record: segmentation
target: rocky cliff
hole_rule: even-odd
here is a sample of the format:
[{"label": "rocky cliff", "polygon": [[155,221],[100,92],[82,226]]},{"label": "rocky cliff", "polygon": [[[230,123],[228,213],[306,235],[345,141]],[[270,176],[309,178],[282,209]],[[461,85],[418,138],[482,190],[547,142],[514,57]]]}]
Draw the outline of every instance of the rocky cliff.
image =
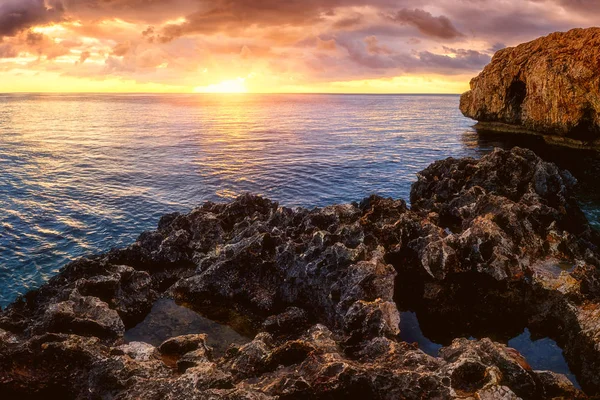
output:
[{"label": "rocky cliff", "polygon": [[[286,208],[264,198],[246,195],[228,204],[207,203],[188,214],[164,215],[155,231],[143,233],[132,246],[72,262],[44,286],[22,297],[0,313],[0,399],[333,399],[337,398],[408,399],[516,399],[587,398],[562,375],[533,369],[519,352],[506,346],[500,338],[529,328],[533,335],[551,337],[563,347],[566,359],[587,394],[600,394],[600,240],[579,209],[573,197],[574,177],[530,152],[519,148],[509,151],[497,150],[481,159],[449,159],[435,163],[420,174],[411,194],[412,210],[402,201],[373,196],[358,203],[312,209]],[[144,319],[158,300],[169,298],[207,317],[237,327],[230,314],[243,315],[253,333],[247,344],[231,344],[223,354],[214,352],[203,333],[169,337],[160,345],[124,341],[124,333]],[[416,311],[421,319],[436,322],[434,332],[448,339],[437,357],[428,356],[414,344],[400,341],[400,311]]]},{"label": "rocky cliff", "polygon": [[480,127],[486,129],[542,133],[550,141],[578,147],[600,147],[600,28],[575,29],[565,33],[555,33],[518,46],[504,49],[497,52],[488,66],[470,82],[471,90],[462,95],[460,108],[464,115],[481,122]]}]

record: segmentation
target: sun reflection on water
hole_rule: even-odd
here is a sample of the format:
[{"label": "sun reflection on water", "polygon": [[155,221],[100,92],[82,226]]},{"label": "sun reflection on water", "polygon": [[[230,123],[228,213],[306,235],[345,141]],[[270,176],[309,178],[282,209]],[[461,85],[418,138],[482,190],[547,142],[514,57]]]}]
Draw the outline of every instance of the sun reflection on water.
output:
[{"label": "sun reflection on water", "polygon": [[[0,95],[0,270],[0,305],[4,305],[28,288],[39,286],[68,261],[82,254],[100,252],[130,243],[141,231],[154,227],[162,214],[175,211],[186,211],[206,200],[219,201],[246,192],[260,193],[288,206],[321,206],[334,203],[358,201],[372,193],[407,199],[416,173],[437,159],[448,157],[477,156],[491,150],[490,142],[479,142],[470,122],[459,113],[457,96],[396,96],[276,95],[233,94],[229,95]],[[596,210],[599,202],[592,199],[589,209]]]}]

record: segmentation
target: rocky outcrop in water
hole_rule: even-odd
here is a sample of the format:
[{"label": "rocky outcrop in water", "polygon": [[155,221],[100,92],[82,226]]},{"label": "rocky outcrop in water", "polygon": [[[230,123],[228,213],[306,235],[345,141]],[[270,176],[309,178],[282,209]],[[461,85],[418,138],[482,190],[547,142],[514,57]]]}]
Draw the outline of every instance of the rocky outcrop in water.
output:
[{"label": "rocky outcrop in water", "polygon": [[555,33],[518,46],[498,51],[483,72],[471,81],[471,90],[462,95],[460,108],[464,115],[481,122],[479,128],[506,131],[525,131],[542,133],[548,141],[579,147],[600,147],[600,28],[575,29],[565,33]]},{"label": "rocky outcrop in water", "polygon": [[[174,214],[163,217],[155,231],[143,233],[132,246],[71,263],[39,290],[32,291],[0,313],[0,398],[129,399],[325,399],[344,398],[411,399],[436,398],[522,399],[587,398],[562,375],[533,369],[519,352],[503,344],[507,337],[528,327],[533,334],[551,337],[561,345],[586,394],[600,394],[600,284],[599,235],[591,229],[573,198],[574,177],[524,149],[508,151],[497,150],[481,159],[449,159],[435,163],[420,174],[411,194],[412,210],[402,201],[372,196],[359,203],[312,209],[286,208],[261,197],[246,195],[228,204],[207,203],[186,215]],[[168,338],[161,346],[124,341],[124,332],[140,323],[160,298],[171,298],[209,318],[240,330],[240,317],[251,326],[252,340],[243,345],[233,344],[222,355],[214,352],[203,333]],[[447,344],[436,358],[425,354],[416,344],[400,341],[399,324],[402,310],[417,311],[424,328]]]}]

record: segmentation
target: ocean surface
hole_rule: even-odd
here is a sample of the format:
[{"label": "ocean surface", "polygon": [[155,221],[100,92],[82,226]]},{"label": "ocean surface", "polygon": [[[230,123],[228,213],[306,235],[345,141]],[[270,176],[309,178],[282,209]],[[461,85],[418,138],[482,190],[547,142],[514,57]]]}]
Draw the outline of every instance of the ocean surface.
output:
[{"label": "ocean surface", "polygon": [[506,135],[480,135],[472,129],[473,121],[464,118],[458,110],[459,96],[375,95],[0,95],[0,306],[5,306],[23,292],[41,285],[69,261],[83,254],[98,253],[131,243],[142,231],[153,228],[162,214],[175,211],[187,211],[207,200],[227,201],[246,191],[261,194],[288,206],[316,207],[341,202],[359,201],[372,193],[407,199],[416,173],[436,160],[448,157],[479,157],[497,147],[509,148],[515,145],[527,147],[571,170],[580,181],[578,199],[592,223],[599,225],[600,197],[596,178],[600,172],[600,162],[596,154],[549,147],[538,139]]}]

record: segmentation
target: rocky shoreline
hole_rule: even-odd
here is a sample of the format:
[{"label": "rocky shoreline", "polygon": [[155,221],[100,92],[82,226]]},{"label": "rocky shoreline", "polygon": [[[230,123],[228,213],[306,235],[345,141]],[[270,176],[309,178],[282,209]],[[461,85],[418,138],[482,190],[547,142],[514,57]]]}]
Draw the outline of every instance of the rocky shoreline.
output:
[{"label": "rocky shoreline", "polygon": [[470,81],[471,90],[461,96],[460,109],[464,115],[478,121],[478,129],[508,132],[533,133],[543,136],[549,143],[578,148],[600,149],[600,77],[598,73],[600,54],[600,28],[587,28],[554,33],[523,44],[498,51],[481,73]]},{"label": "rocky shoreline", "polygon": [[[573,197],[575,178],[527,150],[516,148],[511,151],[497,150],[481,159],[449,159],[437,162],[420,173],[411,193],[411,208],[403,201],[372,196],[358,203],[312,209],[286,208],[259,196],[245,195],[228,204],[207,203],[185,215],[164,215],[155,231],[143,233],[130,247],[74,261],[38,290],[31,291],[0,313],[0,398],[123,399],[309,399],[313,398],[434,399],[470,398],[487,399],[581,399],[600,394],[600,236],[589,225]],[[221,354],[212,350],[204,333],[172,337],[157,346],[141,342],[125,342],[125,333],[143,321],[160,299],[171,299],[207,318],[253,335],[247,344],[232,344]],[[553,372],[533,370],[524,357],[495,338],[524,328],[557,341],[584,391],[577,390],[566,377]],[[400,311],[411,310],[434,322],[442,335],[454,339],[435,357],[425,354],[416,344],[400,341]]]},{"label": "rocky shoreline", "polygon": [[478,121],[473,127],[479,134],[492,133],[512,134],[521,135],[528,135],[541,138],[546,144],[550,145],[582,150],[600,150],[600,142],[596,143],[581,140],[559,135],[543,133],[530,130],[522,126],[497,122],[490,122]]}]

